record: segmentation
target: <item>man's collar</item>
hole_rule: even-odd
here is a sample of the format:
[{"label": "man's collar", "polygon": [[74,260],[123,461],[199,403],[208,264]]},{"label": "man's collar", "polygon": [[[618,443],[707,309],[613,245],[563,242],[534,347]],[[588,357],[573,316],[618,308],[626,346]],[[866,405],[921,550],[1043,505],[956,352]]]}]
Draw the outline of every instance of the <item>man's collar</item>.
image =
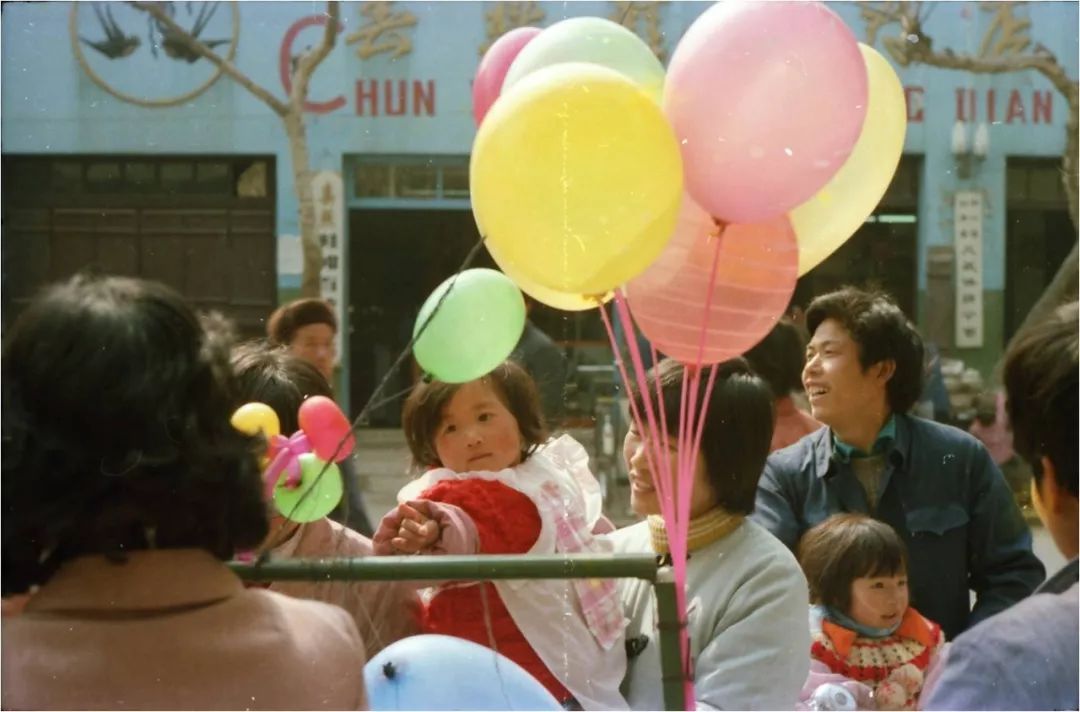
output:
[{"label": "man's collar", "polygon": [[1078,573],[1080,573],[1080,566],[1078,566],[1078,559],[1073,559],[1055,574],[1046,580],[1036,589],[1035,593],[1045,593],[1058,594],[1062,593],[1070,588],[1078,582]]},{"label": "man's collar", "polygon": [[[911,425],[909,416],[893,414],[879,433],[874,449],[878,452],[879,442],[890,464],[900,467],[907,458],[910,449]],[[810,453],[816,460],[815,470],[818,477],[823,478],[829,475],[833,463],[849,464],[851,459],[840,454],[837,448],[838,443],[831,428],[823,428],[807,437],[814,438],[816,445]],[[891,437],[886,445],[880,438],[891,428]]]},{"label": "man's collar", "polygon": [[834,448],[834,457],[843,462],[847,462],[854,457],[864,457],[881,454],[888,452],[896,440],[896,416],[891,414],[878,433],[870,453],[864,452],[856,447],[842,441],[831,429]]}]

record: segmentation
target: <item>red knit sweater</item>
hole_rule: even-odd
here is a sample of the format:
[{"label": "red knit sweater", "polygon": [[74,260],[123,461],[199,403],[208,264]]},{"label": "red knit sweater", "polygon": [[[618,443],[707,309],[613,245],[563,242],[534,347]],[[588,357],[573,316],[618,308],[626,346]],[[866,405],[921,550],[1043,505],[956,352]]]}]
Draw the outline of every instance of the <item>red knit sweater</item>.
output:
[{"label": "red knit sweater", "polygon": [[[430,602],[425,612],[423,627],[425,632],[457,636],[495,649],[521,666],[540,681],[558,701],[568,700],[572,695],[548,669],[515,623],[493,584],[484,583],[479,585],[451,586],[441,589]],[[500,482],[477,479],[440,481],[420,494],[423,499],[451,504],[464,510],[472,519],[478,531],[480,554],[507,554],[524,553],[530,550],[540,533],[541,523],[537,508],[526,495]]]}]

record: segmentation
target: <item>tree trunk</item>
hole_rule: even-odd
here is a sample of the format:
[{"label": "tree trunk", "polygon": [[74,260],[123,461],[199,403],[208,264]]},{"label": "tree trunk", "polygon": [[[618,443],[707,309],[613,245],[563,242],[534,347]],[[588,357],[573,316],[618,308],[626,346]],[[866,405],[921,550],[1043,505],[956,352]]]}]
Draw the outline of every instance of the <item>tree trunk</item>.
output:
[{"label": "tree trunk", "polygon": [[322,253],[316,232],[316,213],[315,198],[312,188],[312,174],[308,149],[306,130],[301,107],[293,105],[283,118],[290,151],[293,173],[294,190],[298,202],[300,238],[303,258],[303,266],[301,284],[301,294],[305,297],[317,297],[321,294],[320,283],[320,275],[322,260]]}]

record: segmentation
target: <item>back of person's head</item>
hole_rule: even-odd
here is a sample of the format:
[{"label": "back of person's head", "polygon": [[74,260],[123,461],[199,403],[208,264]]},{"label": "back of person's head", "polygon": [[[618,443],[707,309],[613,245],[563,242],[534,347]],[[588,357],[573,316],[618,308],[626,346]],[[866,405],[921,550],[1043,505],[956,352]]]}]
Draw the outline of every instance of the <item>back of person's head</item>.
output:
[{"label": "back of person's head", "polygon": [[47,289],[27,307],[8,333],[3,356],[3,591],[10,594],[45,581],[62,562],[81,555],[102,554],[116,559],[132,549],[200,547],[223,559],[262,540],[268,528],[255,455],[256,441],[235,431],[229,422],[235,395],[227,358],[232,336],[220,318],[201,321],[179,295],[161,284],[120,277],[95,278],[80,276]]},{"label": "back of person's head", "polygon": [[1042,458],[1046,457],[1053,465],[1058,485],[1074,497],[1078,497],[1078,456],[1076,439],[1078,430],[1078,323],[1080,307],[1074,302],[1058,308],[1050,318],[1032,327],[1010,346],[1005,357],[1003,378],[1007,396],[1007,410],[1013,433],[1013,447],[1031,466],[1037,482],[1043,475]]},{"label": "back of person's head", "polygon": [[807,579],[812,603],[818,603],[846,613],[851,606],[851,585],[857,578],[905,575],[907,568],[907,555],[905,545],[897,533],[888,524],[861,514],[844,513],[833,515],[807,531],[797,546],[797,557]]},{"label": "back of person's head", "polygon": [[317,298],[304,298],[281,306],[272,313],[267,323],[267,335],[272,345],[288,345],[292,340],[298,329],[311,324],[327,324],[336,334],[337,328],[337,320],[332,307],[325,300]]},{"label": "back of person's head", "polygon": [[882,292],[847,287],[818,297],[810,304],[806,318],[808,331],[812,335],[823,322],[830,319],[837,321],[858,345],[860,362],[864,370],[882,361],[891,360],[895,363],[895,371],[887,383],[886,389],[889,406],[892,412],[905,413],[915,404],[921,395],[924,375],[924,348],[921,336],[890,296]]},{"label": "back of person's head", "polygon": [[[416,467],[433,467],[442,466],[435,449],[436,432],[448,404],[463,384],[449,383],[433,380],[418,382],[403,405],[402,426]],[[490,386],[502,403],[516,419],[522,438],[523,456],[527,457],[546,441],[548,434],[536,384],[530,375],[517,363],[507,360],[479,379]]]},{"label": "back of person's head", "polygon": [[796,326],[790,319],[781,318],[776,325],[762,340],[746,353],[745,357],[755,372],[764,379],[777,399],[785,397],[793,391],[802,390],[801,376],[805,360],[805,351],[806,345]]},{"label": "back of person's head", "polygon": [[288,436],[299,430],[298,411],[304,400],[315,395],[333,398],[332,390],[325,378],[314,366],[282,349],[258,342],[251,342],[238,346],[232,353],[231,364],[237,383],[237,406],[250,402],[259,402],[268,405],[278,416],[282,434]]},{"label": "back of person's head", "polygon": [[[708,371],[702,373],[696,408],[705,419],[701,443],[701,450],[707,474],[720,506],[730,513],[747,514],[753,511],[758,482],[769,451],[773,428],[773,398],[769,385],[752,371],[746,360],[740,357],[716,364],[717,373],[713,390],[705,402]],[[674,442],[680,431],[680,415],[685,367],[673,359],[664,359],[647,373],[646,386],[655,416],[660,416],[656,395],[658,381],[662,395],[663,421],[667,427],[669,439]],[[630,395],[643,420],[643,426],[648,427],[645,405],[639,388],[633,387]]]}]

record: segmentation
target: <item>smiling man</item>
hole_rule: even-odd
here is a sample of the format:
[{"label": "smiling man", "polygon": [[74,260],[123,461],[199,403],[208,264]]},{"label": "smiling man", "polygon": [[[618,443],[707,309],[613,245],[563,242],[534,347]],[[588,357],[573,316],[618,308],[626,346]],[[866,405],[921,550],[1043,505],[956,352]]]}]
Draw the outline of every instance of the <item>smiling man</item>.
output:
[{"label": "smiling man", "polygon": [[[814,418],[828,426],[769,456],[758,489],[753,518],[793,549],[804,532],[836,512],[859,512],[888,523],[900,534],[909,549],[911,603],[927,617],[940,624],[949,638],[1028,595],[1045,577],[1044,569],[1031,550],[1031,536],[1002,475],[980,442],[960,430],[908,415],[922,390],[923,346],[919,334],[891,299],[883,294],[847,288],[814,299],[806,315],[811,336],[802,378]],[[978,596],[973,610],[970,604],[970,590]]]}]

